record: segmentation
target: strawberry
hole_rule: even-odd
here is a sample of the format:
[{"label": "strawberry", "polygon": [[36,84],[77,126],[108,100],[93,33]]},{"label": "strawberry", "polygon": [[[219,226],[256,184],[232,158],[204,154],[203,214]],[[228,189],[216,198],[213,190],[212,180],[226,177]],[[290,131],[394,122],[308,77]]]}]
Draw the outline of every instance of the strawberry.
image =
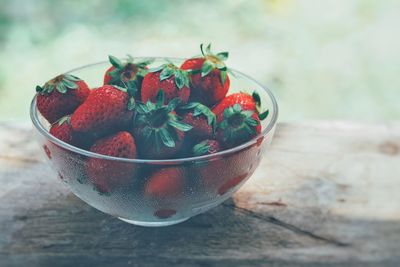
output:
[{"label": "strawberry", "polygon": [[132,121],[133,114],[133,110],[135,106],[135,102],[134,98],[129,96],[126,89],[117,86],[107,85],[102,85],[104,86],[95,89],[91,92],[87,99],[71,116],[71,125],[73,130],[79,132],[89,132],[96,134],[103,135],[112,131],[116,131],[126,129]]},{"label": "strawberry", "polygon": [[230,95],[226,97],[212,109],[216,116],[218,125],[217,134],[217,139],[223,144],[226,149],[240,144],[249,140],[261,132],[260,118],[262,120],[268,116],[268,110],[264,112],[260,113],[261,105],[261,100],[259,95],[255,91],[252,95],[242,92]]},{"label": "strawberry", "polygon": [[[220,156],[212,159],[196,162],[194,170],[198,175],[198,177],[207,191],[220,195],[225,194],[245,179],[250,176],[253,170],[254,172],[253,163],[249,164],[250,162],[254,162],[257,153],[255,149],[246,149],[230,154],[224,157]],[[199,156],[213,154],[222,150],[220,143],[216,140],[205,140],[194,146],[192,150],[193,156]]]},{"label": "strawberry", "polygon": [[192,90],[191,95],[191,101],[195,101],[200,102],[208,106],[211,106],[222,100],[226,95],[229,89],[230,83],[229,77],[227,73],[229,71],[224,62],[228,57],[228,52],[223,52],[215,54],[211,53],[211,45],[208,45],[204,52],[203,44],[200,46],[202,57],[197,57],[188,59],[182,64],[181,68],[185,70],[191,70],[191,86]]},{"label": "strawberry", "polygon": [[168,63],[154,69],[151,69],[148,74],[144,78],[142,83],[141,94],[141,99],[144,103],[150,100],[151,101],[155,102],[159,89],[163,90],[165,95],[165,100],[164,104],[166,104],[170,101],[175,98],[179,98],[183,104],[188,101],[190,95],[189,80],[189,73],[179,68],[172,63]]},{"label": "strawberry", "polygon": [[216,134],[218,142],[222,143],[225,148],[230,148],[241,144],[249,140],[257,135],[261,132],[261,126],[259,118],[256,112],[252,110],[243,110],[241,104],[236,104],[232,106],[225,109],[223,113],[223,117],[222,121],[218,125],[217,134]]},{"label": "strawberry", "polygon": [[42,147],[48,159],[50,160],[52,159],[52,155],[51,151],[48,146],[47,144],[44,144]]},{"label": "strawberry", "polygon": [[193,128],[187,132],[187,136],[189,140],[193,142],[197,142],[208,138],[212,138],[214,134],[216,127],[216,117],[214,113],[206,106],[197,102],[193,102],[181,107],[181,110],[189,110],[182,115],[182,121],[192,126]]},{"label": "strawberry", "polygon": [[138,141],[139,151],[141,157],[149,159],[161,159],[170,158],[176,156],[182,147],[185,133],[193,128],[189,125],[181,121],[174,110],[179,103],[179,99],[176,98],[168,103],[168,105],[164,105],[164,92],[160,89],[157,98],[157,104],[149,101],[146,104],[138,103],[137,108],[137,114],[135,120],[135,127],[133,131],[135,137]]},{"label": "strawberry", "polygon": [[[105,159],[101,159],[94,157],[87,159],[86,170],[89,179],[100,193],[109,193],[119,187],[128,185],[136,172],[137,168],[134,163],[118,162],[114,160]],[[96,153],[116,157],[133,159],[137,157],[137,151],[135,141],[131,134],[125,131],[122,131],[98,140],[90,147],[90,151]]]},{"label": "strawberry", "polygon": [[183,168],[175,167],[166,167],[157,170],[150,175],[145,185],[145,190],[144,194],[148,197],[158,199],[170,200],[180,195],[183,191],[184,184],[185,180],[185,174]]},{"label": "strawberry", "polygon": [[160,209],[154,212],[154,216],[155,216],[161,219],[165,219],[170,217],[176,214],[177,211],[175,209],[169,208],[162,208],[164,209]]},{"label": "strawberry", "polygon": [[175,167],[165,167],[157,170],[150,175],[146,182],[144,192],[145,196],[154,200],[157,208],[153,215],[163,220],[172,216],[177,212],[172,202],[181,195],[183,194],[184,185],[185,181],[185,173],[183,168]]},{"label": "strawberry", "polygon": [[260,155],[259,148],[257,145],[253,145],[227,155],[224,157],[225,165],[227,169],[231,170],[231,172],[226,173],[224,179],[219,180],[222,182],[218,187],[218,194],[222,195],[234,188],[244,180],[252,175],[256,168],[259,164],[261,158]]},{"label": "strawberry", "polygon": [[[209,191],[213,191],[218,186],[221,170],[226,170],[225,162],[224,162],[223,158],[219,157],[213,160],[205,161],[200,161],[195,164],[194,170],[198,175],[201,182],[205,188]],[[200,156],[212,154],[216,153],[221,151],[221,146],[217,140],[207,139],[193,146],[192,151],[192,156]]]},{"label": "strawberry", "polygon": [[69,116],[65,116],[52,125],[49,131],[53,136],[62,141],[69,144],[73,145],[73,131],[70,125],[69,121],[70,117]]},{"label": "strawberry", "polygon": [[223,195],[239,184],[245,179],[251,175],[249,173],[245,173],[234,177],[223,184],[218,188],[218,193],[219,195]]},{"label": "strawberry", "polygon": [[37,98],[37,107],[41,114],[51,123],[53,123],[64,116],[72,113],[79,105],[85,101],[90,92],[89,88],[85,82],[77,77],[69,74],[62,74],[47,82],[42,86],[36,86]]},{"label": "strawberry", "polygon": [[216,114],[218,123],[222,122],[224,110],[229,107],[231,107],[236,104],[239,104],[243,110],[247,110],[256,111],[258,114],[260,119],[262,120],[266,118],[268,114],[268,110],[262,113],[260,112],[261,106],[261,101],[260,97],[256,91],[251,95],[247,93],[242,92],[238,93],[235,93],[231,95],[227,96],[219,103],[213,107],[212,111]]},{"label": "strawberry", "polygon": [[109,60],[112,65],[106,72],[104,76],[104,85],[116,85],[127,89],[129,94],[136,99],[140,99],[140,90],[142,81],[144,76],[149,72],[147,66],[152,62],[149,60],[134,63],[132,57],[128,55],[127,62],[123,63],[116,57],[110,55]]},{"label": "strawberry", "polygon": [[70,116],[65,116],[56,122],[52,125],[49,131],[52,135],[62,141],[77,147],[85,149],[89,148],[91,142],[91,138],[88,135],[76,132],[74,132],[70,124]]}]

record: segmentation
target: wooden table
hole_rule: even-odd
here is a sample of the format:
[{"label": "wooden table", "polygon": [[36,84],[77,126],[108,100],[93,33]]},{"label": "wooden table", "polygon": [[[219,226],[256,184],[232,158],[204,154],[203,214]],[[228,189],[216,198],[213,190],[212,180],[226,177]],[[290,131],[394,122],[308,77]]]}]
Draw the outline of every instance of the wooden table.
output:
[{"label": "wooden table", "polygon": [[400,123],[368,124],[344,122],[310,122],[291,124],[279,124],[271,149],[252,178],[226,203],[208,212],[179,225],[162,228],[147,228],[130,225],[94,209],[77,198],[58,180],[45,163],[28,125],[9,123],[0,123],[0,266],[220,266],[400,266]]}]

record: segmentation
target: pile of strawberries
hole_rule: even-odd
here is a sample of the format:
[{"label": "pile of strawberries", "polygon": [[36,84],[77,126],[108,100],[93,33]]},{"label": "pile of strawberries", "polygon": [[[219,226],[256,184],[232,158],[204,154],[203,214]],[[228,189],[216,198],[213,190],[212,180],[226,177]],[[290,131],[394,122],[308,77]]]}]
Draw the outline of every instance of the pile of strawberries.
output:
[{"label": "pile of strawberries", "polygon": [[[186,60],[180,67],[168,61],[159,67],[150,69],[151,61],[134,62],[133,57],[123,62],[112,56],[108,56],[111,64],[104,74],[104,86],[92,89],[81,79],[70,74],[62,74],[49,81],[43,86],[37,86],[37,107],[40,112],[51,124],[50,133],[57,138],[74,146],[100,154],[131,159],[167,159],[189,157],[211,154],[239,145],[253,138],[261,132],[260,120],[268,116],[268,111],[260,114],[260,98],[258,94],[236,93],[228,95],[231,71],[225,66],[225,61],[228,57],[228,52],[212,53],[209,45],[205,48],[201,45],[201,55]],[[135,165],[94,158],[89,158],[86,165],[87,175],[100,192],[110,192],[122,180],[131,178],[135,171]],[[153,195],[165,194],[165,186],[159,183],[169,184],[167,177],[180,177],[179,170],[169,169],[156,170],[153,175],[155,182],[146,184],[146,192]],[[174,172],[174,175],[164,173]]]}]

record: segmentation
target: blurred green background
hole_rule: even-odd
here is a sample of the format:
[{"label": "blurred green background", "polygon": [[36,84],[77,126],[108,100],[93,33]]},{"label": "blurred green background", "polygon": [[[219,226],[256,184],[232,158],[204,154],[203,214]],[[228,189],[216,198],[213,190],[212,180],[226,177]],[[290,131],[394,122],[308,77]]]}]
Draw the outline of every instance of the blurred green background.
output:
[{"label": "blurred green background", "polygon": [[400,0],[314,0],[279,0],[173,1],[161,0],[135,1],[131,0],[101,1],[1,0],[0,20],[0,120],[12,120],[29,121],[28,106],[34,92],[35,85],[40,84],[58,74],[78,66],[106,59],[108,54],[124,56],[128,53],[134,56],[167,56],[188,57],[198,53],[198,45],[203,42],[212,42],[215,51],[227,50],[231,53],[227,64],[252,76],[272,89],[279,101],[281,120],[290,121],[309,119],[346,119],[368,121],[400,119],[400,15]]}]

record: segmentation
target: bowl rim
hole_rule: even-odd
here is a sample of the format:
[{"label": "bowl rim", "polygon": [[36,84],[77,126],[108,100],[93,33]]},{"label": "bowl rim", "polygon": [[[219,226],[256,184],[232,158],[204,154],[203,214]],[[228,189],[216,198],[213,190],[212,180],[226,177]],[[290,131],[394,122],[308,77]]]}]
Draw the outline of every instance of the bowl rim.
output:
[{"label": "bowl rim", "polygon": [[[40,133],[53,143],[65,149],[76,153],[82,155],[95,158],[112,160],[124,162],[135,163],[162,164],[180,164],[186,162],[190,162],[202,160],[203,161],[231,154],[249,147],[257,143],[260,138],[264,138],[274,127],[276,124],[278,116],[278,105],[272,92],[266,87],[248,75],[234,69],[230,68],[230,70],[252,81],[264,90],[268,95],[272,103],[273,112],[269,111],[272,117],[268,124],[262,132],[250,140],[240,145],[212,154],[192,157],[168,159],[132,159],[110,156],[96,153],[73,146],[58,139],[49,133],[49,132],[39,120],[36,105],[37,93],[32,99],[30,107],[30,116],[33,124]],[[165,57],[133,57],[134,60],[162,60],[183,61],[187,58]],[[107,63],[110,63],[107,61],[102,61],[93,63],[72,69],[64,73],[69,73],[81,70],[90,67]],[[126,60],[126,58],[121,58],[121,60]]]}]

